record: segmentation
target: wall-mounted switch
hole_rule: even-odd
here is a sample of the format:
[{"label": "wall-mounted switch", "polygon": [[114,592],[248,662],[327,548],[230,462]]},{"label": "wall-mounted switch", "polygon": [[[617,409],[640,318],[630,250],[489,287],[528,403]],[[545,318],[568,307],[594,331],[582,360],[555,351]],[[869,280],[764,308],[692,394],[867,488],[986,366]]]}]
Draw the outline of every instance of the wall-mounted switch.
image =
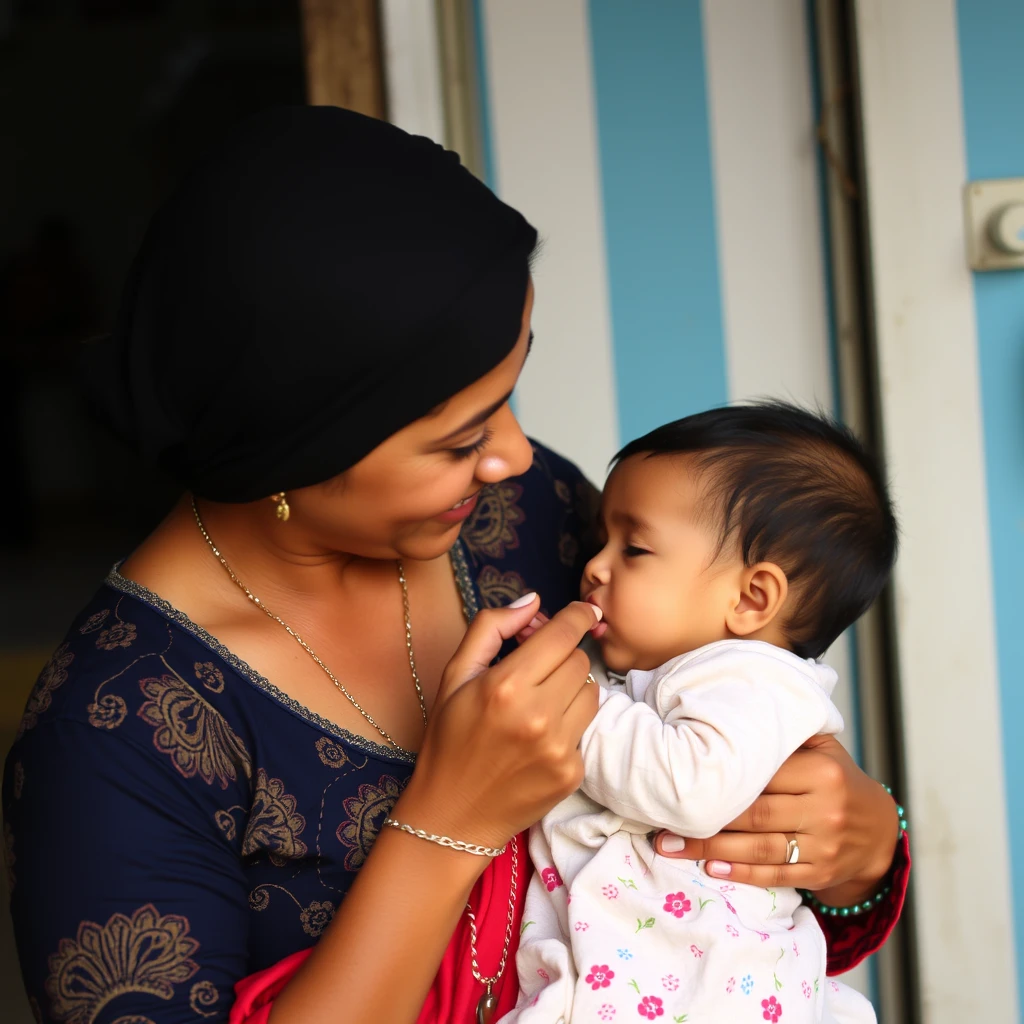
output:
[{"label": "wall-mounted switch", "polygon": [[1024,177],[970,182],[965,187],[965,225],[968,263],[972,269],[980,271],[1014,269],[1024,269]]}]

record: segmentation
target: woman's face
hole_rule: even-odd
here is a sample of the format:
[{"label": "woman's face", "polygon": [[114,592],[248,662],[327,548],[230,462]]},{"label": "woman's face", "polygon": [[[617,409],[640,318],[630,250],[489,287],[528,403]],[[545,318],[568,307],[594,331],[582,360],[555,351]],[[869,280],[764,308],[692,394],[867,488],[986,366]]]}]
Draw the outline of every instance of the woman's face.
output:
[{"label": "woman's face", "polygon": [[481,487],[527,471],[534,455],[508,403],[529,351],[533,287],[528,285],[520,335],[511,353],[485,376],[452,397],[438,409],[394,434],[343,474],[325,483],[288,493],[295,521],[315,547],[372,558],[432,559],[443,554],[454,544],[463,522],[472,514]]}]

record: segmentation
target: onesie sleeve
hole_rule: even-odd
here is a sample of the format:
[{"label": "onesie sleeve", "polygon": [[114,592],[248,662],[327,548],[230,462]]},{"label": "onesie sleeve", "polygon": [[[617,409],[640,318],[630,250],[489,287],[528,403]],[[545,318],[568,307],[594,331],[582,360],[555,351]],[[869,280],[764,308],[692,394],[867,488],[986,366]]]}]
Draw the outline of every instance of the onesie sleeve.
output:
[{"label": "onesie sleeve", "polygon": [[582,746],[585,775],[582,787],[585,794],[621,816],[699,839],[715,834],[752,803],[785,760],[812,735],[841,728],[841,719],[824,689],[817,682],[809,665],[805,671],[791,658],[779,659],[741,645],[717,650],[706,656],[683,660],[650,686],[644,701],[635,701],[622,691],[603,690],[600,710],[584,736]]}]

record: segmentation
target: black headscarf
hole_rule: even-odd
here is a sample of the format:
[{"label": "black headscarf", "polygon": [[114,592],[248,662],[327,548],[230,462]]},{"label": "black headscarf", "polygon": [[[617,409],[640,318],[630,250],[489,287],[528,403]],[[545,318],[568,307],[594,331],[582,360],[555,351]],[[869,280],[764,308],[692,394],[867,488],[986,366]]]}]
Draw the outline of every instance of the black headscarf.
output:
[{"label": "black headscarf", "polygon": [[113,336],[88,347],[86,366],[102,416],[131,444],[203,498],[239,503],[323,481],[347,469],[392,434],[493,369],[512,350],[518,337],[536,231],[437,144],[352,112],[330,107],[275,108],[242,124],[191,173],[153,220],[129,276]]}]

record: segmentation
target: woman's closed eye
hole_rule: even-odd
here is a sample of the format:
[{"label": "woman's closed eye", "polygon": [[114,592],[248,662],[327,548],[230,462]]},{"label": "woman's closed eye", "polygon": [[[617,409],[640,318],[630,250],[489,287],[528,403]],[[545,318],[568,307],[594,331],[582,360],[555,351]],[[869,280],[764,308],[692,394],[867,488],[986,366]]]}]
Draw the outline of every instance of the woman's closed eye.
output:
[{"label": "woman's closed eye", "polygon": [[493,437],[493,431],[488,427],[478,440],[469,445],[465,446],[448,449],[450,455],[457,460],[465,459],[482,451],[489,443]]}]

